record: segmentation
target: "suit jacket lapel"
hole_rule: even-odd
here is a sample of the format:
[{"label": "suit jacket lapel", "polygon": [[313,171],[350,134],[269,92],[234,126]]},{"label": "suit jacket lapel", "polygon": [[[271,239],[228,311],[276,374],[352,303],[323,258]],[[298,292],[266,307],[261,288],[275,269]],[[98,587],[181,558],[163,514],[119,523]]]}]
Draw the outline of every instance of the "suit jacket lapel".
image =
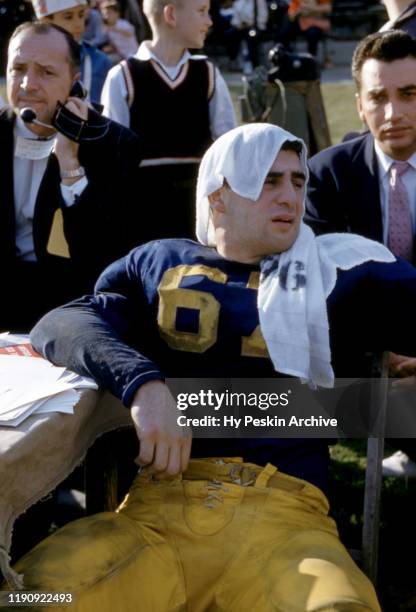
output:
[{"label": "suit jacket lapel", "polygon": [[8,259],[15,257],[15,220],[14,197],[13,167],[14,141],[13,129],[14,125],[14,114],[10,111],[0,114],[0,149],[1,153],[0,174],[1,195],[0,202],[0,257],[3,262]]},{"label": "suit jacket lapel", "polygon": [[351,179],[356,183],[357,197],[353,198],[351,205],[354,212],[352,216],[354,220],[351,230],[377,241],[382,242],[383,237],[382,220],[378,166],[374,148],[374,140],[372,136],[368,134],[353,159],[354,175]]},{"label": "suit jacket lapel", "polygon": [[[0,202],[0,257],[3,262],[16,257],[15,236],[16,229],[15,220],[14,183],[13,161],[14,157],[14,115],[10,108],[0,114],[0,149],[1,153],[0,174],[1,195]],[[54,213],[61,203],[62,199],[60,188],[59,164],[53,153],[49,158],[46,170],[42,180],[36,200],[33,223],[33,232],[36,256],[40,258],[45,255]]]}]

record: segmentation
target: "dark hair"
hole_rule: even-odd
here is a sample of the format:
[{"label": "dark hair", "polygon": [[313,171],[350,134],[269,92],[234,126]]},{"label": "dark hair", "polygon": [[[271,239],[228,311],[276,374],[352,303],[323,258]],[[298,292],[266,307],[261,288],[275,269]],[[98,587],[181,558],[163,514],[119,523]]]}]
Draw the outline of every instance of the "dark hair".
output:
[{"label": "dark hair", "polygon": [[402,30],[390,30],[383,32],[378,32],[370,35],[365,38],[359,43],[354,52],[352,60],[352,75],[355,81],[358,91],[361,86],[361,73],[363,65],[368,59],[374,59],[388,63],[400,59],[411,57],[416,59],[416,40]]},{"label": "dark hair", "polygon": [[293,141],[287,140],[286,139],[282,145],[280,150],[285,151],[292,151],[294,152],[300,157],[302,153],[303,147],[302,143],[298,140]]},{"label": "dark hair", "polygon": [[57,31],[63,35],[67,43],[68,49],[68,60],[74,74],[79,71],[81,59],[80,56],[80,46],[73,36],[68,31],[61,27],[52,23],[35,21],[36,22],[25,22],[18,26],[13,33],[10,39],[9,46],[13,39],[22,33],[27,31],[31,31],[35,34],[40,35],[46,35],[53,31]]}]

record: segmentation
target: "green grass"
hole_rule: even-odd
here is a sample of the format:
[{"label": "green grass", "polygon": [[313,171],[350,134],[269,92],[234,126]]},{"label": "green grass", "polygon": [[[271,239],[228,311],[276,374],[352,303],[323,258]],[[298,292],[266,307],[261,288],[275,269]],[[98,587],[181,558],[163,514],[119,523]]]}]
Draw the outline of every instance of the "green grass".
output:
[{"label": "green grass", "polygon": [[351,83],[330,83],[322,85],[322,93],[331,135],[331,139],[334,144],[340,142],[345,134],[352,131],[359,131],[362,125],[357,113],[355,99],[355,86]]}]

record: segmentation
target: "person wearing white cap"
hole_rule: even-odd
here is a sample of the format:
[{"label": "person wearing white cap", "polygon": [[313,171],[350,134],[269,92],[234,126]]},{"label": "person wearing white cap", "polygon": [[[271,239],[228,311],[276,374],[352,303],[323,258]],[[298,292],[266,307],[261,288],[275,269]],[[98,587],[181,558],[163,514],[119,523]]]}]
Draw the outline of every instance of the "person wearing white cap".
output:
[{"label": "person wearing white cap", "polygon": [[80,45],[81,49],[81,79],[88,92],[91,101],[98,104],[100,102],[101,92],[108,72],[112,65],[111,60],[103,53],[87,42],[81,40],[83,34],[86,26],[86,21],[88,14],[88,4],[86,0],[32,0],[33,7],[38,20],[43,21],[51,21],[55,24],[65,29],[71,33]]},{"label": "person wearing white cap", "polygon": [[[91,377],[122,400],[129,410],[141,445],[136,461],[142,468],[117,513],[106,512],[71,523],[40,544],[14,566],[24,576],[25,588],[74,593],[73,612],[205,610],[311,612],[367,612],[380,610],[373,587],[342,546],[325,497],[328,454],[325,440],[266,438],[246,437],[241,429],[234,438],[217,436],[214,425],[206,439],[192,439],[189,427],[178,420],[178,408],[165,382],[166,378],[264,377],[296,376],[315,386],[332,387],[335,372],[345,374],[360,363],[366,350],[392,345],[416,348],[416,326],[409,326],[416,304],[416,272],[407,262],[399,261],[382,245],[354,235],[330,235],[317,239],[302,222],[307,174],[305,144],[284,130],[266,123],[241,126],[220,137],[206,152],[200,166],[197,193],[197,242],[186,240],[162,240],[143,245],[109,267],[97,282],[96,292],[47,314],[30,333],[33,346],[51,361]],[[201,416],[214,412],[200,403]]]}]

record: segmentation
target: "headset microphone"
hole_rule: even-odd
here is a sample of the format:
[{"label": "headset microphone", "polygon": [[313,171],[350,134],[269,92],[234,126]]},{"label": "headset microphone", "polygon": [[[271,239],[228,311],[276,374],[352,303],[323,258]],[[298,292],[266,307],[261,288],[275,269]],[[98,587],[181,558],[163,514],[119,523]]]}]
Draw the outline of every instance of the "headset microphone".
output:
[{"label": "headset microphone", "polygon": [[[37,113],[33,108],[29,107],[22,108],[19,113],[20,118],[26,123],[40,126],[51,130],[58,131],[71,140],[78,143],[83,142],[96,141],[104,138],[107,133],[110,129],[111,121],[92,108],[88,108],[88,119],[83,119],[67,108],[65,105],[58,101],[50,124],[45,123],[37,119]],[[70,93],[71,96],[80,97],[81,93],[85,91],[81,83],[75,82]]]},{"label": "headset microphone", "polygon": [[19,113],[21,119],[26,123],[33,124],[51,129],[56,129],[51,125],[47,124],[38,120],[36,112],[31,107],[26,107],[21,109]]}]

